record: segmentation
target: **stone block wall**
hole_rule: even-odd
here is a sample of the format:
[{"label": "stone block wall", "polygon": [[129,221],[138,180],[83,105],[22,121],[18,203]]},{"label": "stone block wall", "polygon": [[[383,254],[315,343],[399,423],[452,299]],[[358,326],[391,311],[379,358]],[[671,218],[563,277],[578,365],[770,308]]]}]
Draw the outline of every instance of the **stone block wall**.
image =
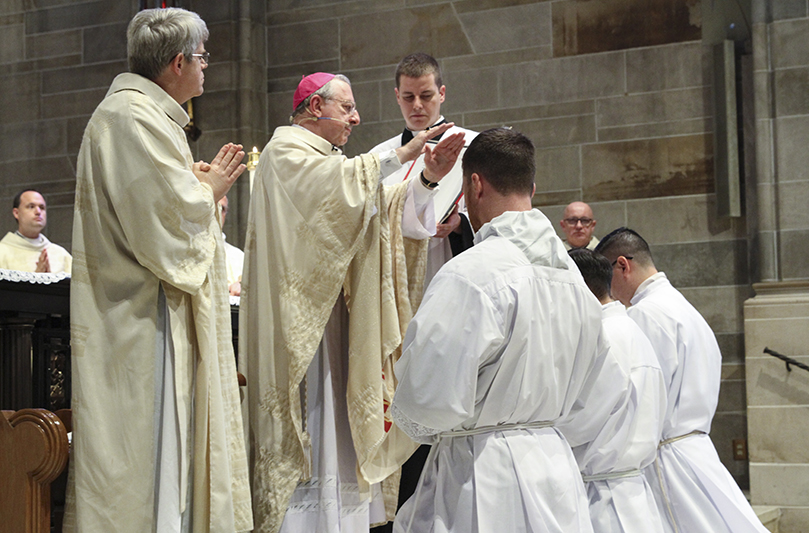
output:
[{"label": "stone block wall", "polygon": [[[11,198],[24,187],[35,187],[45,195],[48,202],[48,225],[45,232],[50,239],[70,249],[77,155],[86,123],[117,74],[126,71],[126,26],[138,9],[139,2],[132,0],[95,1],[57,0],[38,1],[4,0],[0,6],[0,161],[7,170],[0,184],[0,234],[17,228],[11,213]],[[266,137],[265,48],[264,21],[265,3],[261,0],[243,0],[239,2],[207,2],[206,1],[167,2],[197,11],[209,25],[210,37],[207,48],[212,54],[211,64],[206,71],[205,95],[193,100],[195,120],[204,133],[191,147],[196,158],[212,159],[221,145],[229,141],[260,145]],[[235,214],[225,228],[231,242],[240,245],[246,220],[247,187],[239,183],[231,194],[231,209]]]},{"label": "stone block wall", "polygon": [[745,304],[745,329],[750,463],[751,499],[754,504],[779,506],[781,510],[780,531],[787,533],[809,530],[809,451],[806,446],[809,436],[809,372],[794,366],[788,371],[784,362],[762,352],[767,348],[788,356],[805,365],[809,364],[809,283],[802,282],[763,283],[754,285],[756,295]]},{"label": "stone block wall", "polygon": [[809,129],[809,22],[809,1],[753,0],[753,76],[756,140],[755,151],[758,180],[755,185],[758,210],[751,242],[757,250],[758,269],[764,282],[753,286],[756,296],[745,303],[746,382],[748,401],[748,423],[750,435],[750,469],[751,499],[754,504],[781,506],[780,532],[809,531],[809,491],[807,485],[809,461],[806,450],[807,434],[806,414],[809,403],[809,373],[797,367],[788,373],[784,363],[762,352],[766,347],[806,364],[809,342],[809,268],[804,250],[809,243],[809,218],[806,214],[806,203],[809,199],[809,164],[804,146]]},{"label": "stone block wall", "polygon": [[126,69],[125,28],[133,13],[131,2],[74,2],[54,0],[34,3],[21,0],[11,0],[0,3],[0,92],[2,99],[0,110],[0,162],[6,170],[0,190],[0,232],[17,229],[11,213],[12,197],[23,188],[30,186],[41,190],[48,200],[48,226],[45,232],[51,240],[69,248],[72,229],[76,158],[86,122],[116,74]]}]

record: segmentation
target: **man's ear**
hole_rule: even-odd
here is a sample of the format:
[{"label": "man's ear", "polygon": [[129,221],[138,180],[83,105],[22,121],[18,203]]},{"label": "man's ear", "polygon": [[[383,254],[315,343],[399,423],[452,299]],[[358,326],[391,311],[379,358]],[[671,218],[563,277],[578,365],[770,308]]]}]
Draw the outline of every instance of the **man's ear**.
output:
[{"label": "man's ear", "polygon": [[308,108],[311,114],[315,116],[319,117],[323,115],[323,108],[325,104],[325,101],[323,97],[319,95],[313,95],[310,100]]},{"label": "man's ear", "polygon": [[472,173],[470,177],[470,192],[476,199],[481,197],[483,195],[485,186],[485,180],[477,173]]},{"label": "man's ear", "polygon": [[186,59],[183,53],[178,53],[171,61],[168,66],[172,73],[176,75],[180,74],[184,63]]},{"label": "man's ear", "polygon": [[616,264],[621,271],[622,275],[625,277],[632,272],[632,265],[626,257],[622,255],[616,259]]},{"label": "man's ear", "polygon": [[18,220],[19,220],[19,209],[17,208],[13,208],[12,212],[15,219]]}]

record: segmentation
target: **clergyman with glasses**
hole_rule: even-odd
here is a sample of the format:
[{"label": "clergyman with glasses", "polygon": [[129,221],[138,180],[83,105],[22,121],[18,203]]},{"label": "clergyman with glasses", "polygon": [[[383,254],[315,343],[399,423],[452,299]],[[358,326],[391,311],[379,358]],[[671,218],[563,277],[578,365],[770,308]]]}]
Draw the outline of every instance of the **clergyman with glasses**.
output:
[{"label": "clergyman with glasses", "polygon": [[566,237],[563,241],[568,250],[576,248],[586,248],[592,250],[599,244],[599,240],[592,235],[597,222],[589,205],[583,202],[577,201],[571,203],[566,207],[560,224]]},{"label": "clergyman with glasses", "polygon": [[[240,369],[246,377],[252,484],[257,530],[266,531],[368,532],[369,526],[390,520],[396,507],[395,490],[398,480],[379,485],[405,461],[416,447],[392,422],[387,408],[394,394],[393,365],[406,325],[419,301],[424,274],[428,239],[436,230],[432,200],[437,182],[452,168],[463,146],[463,134],[448,135],[430,150],[425,141],[445,132],[451,123],[418,134],[411,142],[387,153],[344,157],[341,148],[361,121],[348,78],[323,72],[304,76],[293,95],[291,125],[278,127],[262,153],[256,171],[248,222],[240,311]],[[426,168],[419,178],[387,188],[381,179],[425,151]]]},{"label": "clergyman with glasses", "polygon": [[243,170],[241,146],[227,143],[210,163],[194,162],[183,127],[190,121],[181,104],[202,94],[208,55],[204,46],[209,34],[205,23],[197,14],[179,8],[142,10],[131,21],[126,32],[129,72],[118,75],[86,126],[78,158],[73,241],[74,256],[71,289],[72,402],[74,431],[64,531],[167,532],[252,530],[252,516],[227,289],[224,246],[216,206]]}]

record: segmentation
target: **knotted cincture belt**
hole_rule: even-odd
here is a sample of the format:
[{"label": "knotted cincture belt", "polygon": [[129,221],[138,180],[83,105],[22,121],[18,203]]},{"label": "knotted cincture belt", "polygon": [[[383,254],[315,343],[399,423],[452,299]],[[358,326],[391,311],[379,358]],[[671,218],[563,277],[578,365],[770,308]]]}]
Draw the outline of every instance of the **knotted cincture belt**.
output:
[{"label": "knotted cincture belt", "polygon": [[633,477],[641,475],[641,469],[632,469],[628,470],[601,474],[586,475],[582,475],[582,479],[584,483],[596,481],[600,481]]},{"label": "knotted cincture belt", "polygon": [[[518,429],[539,429],[553,427],[554,423],[551,421],[537,421],[535,422],[518,423],[489,426],[482,426],[466,430],[456,430],[442,432],[436,435],[439,439],[463,437]],[[407,533],[410,533],[421,492],[419,487],[414,500],[413,510],[408,525]],[[425,463],[425,467],[431,463],[438,447],[438,441],[430,447],[431,448]]]},{"label": "knotted cincture belt", "polygon": [[680,533],[672,510],[670,501],[664,485],[659,451],[665,446],[692,436],[701,435],[705,435],[706,433],[700,430],[695,430],[688,433],[667,439],[660,442],[658,446],[658,452],[655,461],[655,466],[657,473],[659,482],[664,499],[666,503],[666,507],[675,533]]},{"label": "knotted cincture belt", "polygon": [[542,428],[553,427],[554,423],[551,421],[539,421],[532,422],[508,424],[489,426],[483,426],[465,430],[453,430],[439,433],[438,438],[451,438],[489,433],[500,431],[506,431],[516,429],[538,429]]}]

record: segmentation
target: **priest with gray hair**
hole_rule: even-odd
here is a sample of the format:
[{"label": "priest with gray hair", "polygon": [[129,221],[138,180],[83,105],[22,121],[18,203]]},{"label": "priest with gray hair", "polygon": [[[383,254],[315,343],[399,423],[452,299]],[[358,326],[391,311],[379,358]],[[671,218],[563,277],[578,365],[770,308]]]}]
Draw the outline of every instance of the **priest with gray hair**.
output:
[{"label": "priest with gray hair", "polygon": [[73,238],[74,264],[71,290],[72,402],[74,431],[65,522],[65,531],[168,532],[252,530],[252,513],[227,291],[224,245],[215,207],[244,169],[241,145],[225,144],[210,163],[194,162],[183,127],[190,121],[181,104],[203,93],[204,72],[209,60],[206,23],[196,14],[179,8],[142,10],[130,22],[127,33],[130,72],[118,75],[86,126],[78,159]]}]

